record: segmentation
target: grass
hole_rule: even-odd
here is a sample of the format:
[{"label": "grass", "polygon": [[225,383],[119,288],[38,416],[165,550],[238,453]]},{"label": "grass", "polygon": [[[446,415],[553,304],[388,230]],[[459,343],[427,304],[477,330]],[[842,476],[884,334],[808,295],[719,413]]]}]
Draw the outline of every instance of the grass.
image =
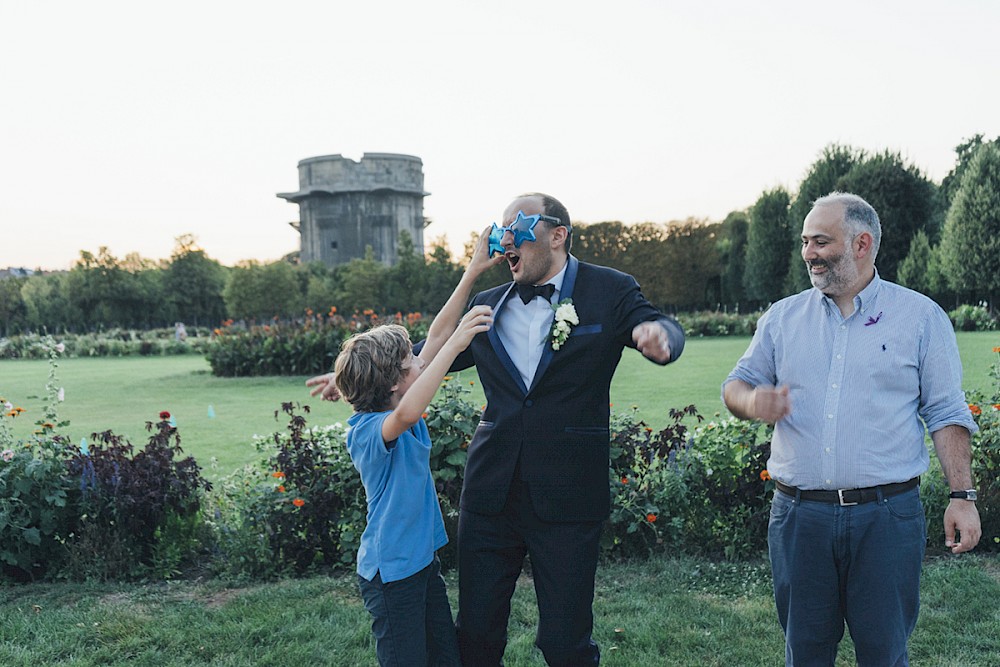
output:
[{"label": "grass", "polygon": [[[126,436],[138,447],[146,442],[145,422],[156,421],[160,410],[169,410],[177,422],[184,449],[208,469],[212,458],[217,459],[217,468],[205,470],[211,478],[227,473],[259,456],[252,444],[253,434],[268,434],[286,427],[283,420],[276,421],[273,415],[283,401],[298,401],[313,406],[312,423],[344,422],[351,412],[344,403],[319,402],[308,395],[303,377],[217,378],[211,375],[206,361],[197,355],[166,357],[86,358],[60,360],[59,381],[65,388],[66,400],[59,408],[61,418],[71,421],[65,432],[76,442],[94,432],[110,429]],[[611,398],[615,411],[626,411],[637,405],[638,415],[656,429],[666,426],[668,409],[694,404],[708,418],[725,411],[720,398],[720,384],[748,345],[748,337],[695,338],[688,341],[683,357],[674,365],[659,368],[631,350],[626,350],[612,385]],[[47,361],[0,361],[0,395],[29,411],[14,421],[15,433],[22,437],[30,433],[41,412],[41,400],[27,397],[43,393],[48,371]],[[959,333],[958,337],[967,389],[989,387],[988,369],[998,356],[991,349],[1000,344],[998,332]],[[470,399],[477,405],[486,402],[475,371],[471,369],[458,375],[459,381],[472,383]],[[209,418],[209,405],[216,416]]]},{"label": "grass", "polygon": [[[29,666],[210,665],[214,666],[375,665],[368,617],[360,602],[353,575],[283,581],[235,588],[218,581],[142,585],[46,584],[0,588],[0,664],[10,667]],[[774,613],[769,573],[766,563],[712,563],[690,558],[661,558],[638,563],[610,564],[599,567],[595,600],[595,637],[602,649],[602,664],[612,666],[676,665],[761,667],[782,664],[783,638]],[[927,667],[994,667],[1000,663],[1000,568],[995,558],[968,555],[927,561],[922,584],[922,614],[910,643],[911,663]],[[537,615],[531,580],[523,575],[516,588],[509,628],[510,636],[505,663],[511,667],[533,667],[545,664],[533,643]],[[845,636],[836,665],[853,665],[853,647]],[[457,583],[453,572],[446,577],[454,609]]]}]

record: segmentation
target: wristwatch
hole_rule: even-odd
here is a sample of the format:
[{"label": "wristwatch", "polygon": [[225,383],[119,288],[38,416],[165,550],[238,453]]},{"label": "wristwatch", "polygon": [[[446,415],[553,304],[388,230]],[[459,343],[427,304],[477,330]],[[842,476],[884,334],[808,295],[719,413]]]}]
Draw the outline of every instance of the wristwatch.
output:
[{"label": "wristwatch", "polygon": [[949,495],[949,499],[962,499],[975,502],[977,499],[977,493],[976,489],[968,489],[966,490],[956,491],[952,491]]}]

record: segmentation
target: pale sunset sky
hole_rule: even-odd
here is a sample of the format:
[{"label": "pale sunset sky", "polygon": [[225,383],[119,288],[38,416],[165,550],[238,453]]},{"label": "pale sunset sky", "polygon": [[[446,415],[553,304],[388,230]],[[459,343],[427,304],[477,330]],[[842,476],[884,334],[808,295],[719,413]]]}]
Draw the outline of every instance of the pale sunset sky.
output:
[{"label": "pale sunset sky", "polygon": [[338,2],[330,0],[137,2],[133,1],[0,0],[0,267],[68,269],[83,251],[106,246],[119,258],[133,251],[152,259],[169,258],[176,236],[193,233],[208,255],[228,265],[244,259],[273,260],[298,248],[297,208],[274,195],[296,190],[298,160],[337,153],[358,159],[365,152],[405,153],[422,157],[425,177],[426,242],[445,235],[456,251],[471,234],[496,220],[511,197],[528,190],[545,191],[564,201],[575,221],[664,222],[692,217],[714,220],[751,205],[763,190],[781,185],[793,190],[825,145],[835,141],[871,151],[894,150],[937,182],[954,166],[954,146],[975,134],[1000,135],[1000,3],[989,0],[800,2],[673,2],[664,0],[475,2],[455,0]]}]

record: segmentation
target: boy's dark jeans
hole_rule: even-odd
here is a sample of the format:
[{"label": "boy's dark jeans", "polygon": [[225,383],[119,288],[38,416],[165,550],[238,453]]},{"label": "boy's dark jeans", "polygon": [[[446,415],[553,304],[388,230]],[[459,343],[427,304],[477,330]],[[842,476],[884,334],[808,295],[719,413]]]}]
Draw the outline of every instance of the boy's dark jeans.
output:
[{"label": "boy's dark jeans", "polygon": [[359,588],[366,608],[372,616],[372,631],[376,641],[376,651],[379,664],[384,667],[461,666],[453,618],[437,556],[429,565],[418,573],[398,581],[383,583],[379,573],[370,581],[358,576]]}]

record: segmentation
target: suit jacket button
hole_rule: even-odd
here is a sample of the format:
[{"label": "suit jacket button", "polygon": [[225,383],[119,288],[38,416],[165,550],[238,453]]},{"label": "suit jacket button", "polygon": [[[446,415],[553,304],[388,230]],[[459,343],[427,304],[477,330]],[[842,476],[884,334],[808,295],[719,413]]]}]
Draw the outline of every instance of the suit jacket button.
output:
[{"label": "suit jacket button", "polygon": [[526,401],[525,399],[524,405],[527,407],[531,407],[533,404],[533,400],[529,399],[527,399]]}]

